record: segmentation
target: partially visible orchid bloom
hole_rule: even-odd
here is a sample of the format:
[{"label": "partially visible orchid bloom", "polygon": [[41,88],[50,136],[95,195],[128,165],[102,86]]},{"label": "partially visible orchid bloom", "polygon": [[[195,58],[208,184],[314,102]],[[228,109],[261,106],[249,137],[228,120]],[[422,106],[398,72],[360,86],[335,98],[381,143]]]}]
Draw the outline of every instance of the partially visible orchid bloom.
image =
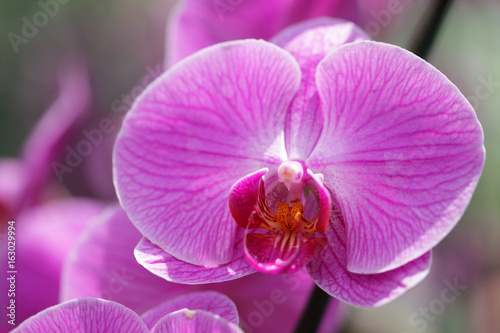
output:
[{"label": "partially visible orchid bloom", "polygon": [[21,210],[37,204],[41,202],[44,189],[50,174],[53,170],[52,164],[58,156],[62,153],[64,148],[73,132],[83,120],[89,107],[90,90],[86,76],[86,68],[79,60],[70,59],[60,67],[59,84],[60,89],[58,97],[41,118],[24,144],[21,158],[16,159],[10,158],[0,158],[0,216],[2,220],[15,218]]},{"label": "partially visible orchid bloom", "polygon": [[446,77],[425,61],[398,47],[370,41],[362,31],[351,23],[330,19],[318,19],[291,26],[273,39],[274,45],[265,41],[247,40],[219,44],[201,51],[179,63],[153,83],[137,101],[125,119],[115,147],[115,182],[120,201],[131,220],[144,236],[136,249],[137,260],[151,271],[167,280],[191,284],[231,280],[258,271],[269,273],[294,272],[304,266],[317,285],[331,295],[356,306],[370,307],[387,303],[418,283],[428,273],[432,248],[454,227],[467,207],[482,171],[484,154],[482,129],[470,104]]},{"label": "partially visible orchid bloom", "polygon": [[[17,324],[41,310],[58,303],[59,283],[62,265],[67,253],[89,221],[103,210],[104,204],[98,201],[84,198],[58,198],[60,195],[52,191],[56,187],[48,185],[53,161],[61,154],[71,135],[86,115],[89,104],[89,89],[84,66],[81,62],[70,61],[62,66],[59,81],[60,89],[59,96],[43,116],[25,143],[21,159],[0,159],[0,214],[2,226],[9,220],[15,220],[16,257],[15,268],[19,273],[16,277],[16,314],[15,319]],[[0,239],[2,259],[0,265],[3,272],[11,270],[7,268],[7,247],[6,238]],[[13,328],[4,319],[0,324],[1,332]],[[8,291],[7,280],[2,279],[0,286]],[[2,296],[2,304],[9,301],[5,292]],[[5,307],[2,313],[5,318]]]},{"label": "partially visible orchid bloom", "polygon": [[[249,328],[255,332],[263,332],[292,331],[305,306],[314,283],[304,270],[292,275],[271,277],[261,274],[254,274],[228,282],[202,285],[186,285],[169,282],[153,274],[137,263],[133,253],[136,245],[142,237],[118,204],[110,207],[91,223],[68,254],[62,273],[60,301],[64,302],[75,298],[94,297],[115,301],[138,313],[142,313],[156,306],[166,299],[172,299],[193,291],[212,290],[220,292],[230,297],[236,305],[239,311],[241,325],[242,329]],[[340,302],[332,299],[320,327],[319,332],[337,332],[345,316],[344,308]]]},{"label": "partially visible orchid bloom", "polygon": [[[233,1],[211,0],[180,0],[168,23],[166,46],[167,57],[165,63],[167,68],[189,55],[206,47],[219,43],[234,40],[252,38],[268,40],[285,28],[293,24],[310,19],[327,16],[350,20],[362,27],[369,21],[375,21],[374,14],[382,10],[388,11],[390,1],[386,0],[239,0]],[[397,10],[398,14],[403,8],[400,3]]]},{"label": "partially visible orchid bloom", "polygon": [[52,332],[56,328],[58,333],[107,333],[130,332],[138,333],[143,332],[156,332],[160,333],[175,332],[243,332],[238,326],[238,317],[236,308],[233,302],[224,295],[214,292],[200,292],[187,295],[168,301],[149,311],[141,317],[128,308],[118,303],[95,298],[85,298],[72,300],[49,308],[28,319],[12,332]]}]

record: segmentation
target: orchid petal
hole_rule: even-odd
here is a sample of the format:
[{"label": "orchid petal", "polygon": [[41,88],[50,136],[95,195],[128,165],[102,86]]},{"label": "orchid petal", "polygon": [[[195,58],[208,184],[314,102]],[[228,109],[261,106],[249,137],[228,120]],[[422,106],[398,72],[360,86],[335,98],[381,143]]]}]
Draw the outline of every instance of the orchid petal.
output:
[{"label": "orchid petal", "polygon": [[236,325],[215,314],[201,310],[197,310],[183,309],[170,314],[162,318],[156,325],[152,331],[152,333],[200,333],[209,332],[232,333],[243,333],[243,331]]},{"label": "orchid petal", "polygon": [[175,258],[164,251],[146,238],[142,238],[135,250],[135,255],[138,262],[151,272],[169,281],[186,284],[204,284],[214,282],[219,282],[233,280],[255,272],[251,267],[245,258],[242,248],[242,239],[234,246],[238,248],[235,252],[235,256],[231,262],[214,267],[206,267],[191,264]]},{"label": "orchid petal", "polygon": [[309,274],[319,287],[332,296],[352,305],[362,307],[373,307],[382,305],[394,299],[407,291],[418,283],[429,273],[431,256],[429,252],[403,266],[387,272],[375,274],[362,274],[352,273],[347,270],[346,233],[341,214],[338,209],[333,209],[330,226],[325,233],[328,243],[323,251],[306,266]]},{"label": "orchid petal", "polygon": [[84,298],[66,302],[49,308],[41,312],[25,321],[18,327],[11,332],[18,333],[29,333],[33,332],[46,333],[52,332],[65,333],[85,333],[89,332],[98,333],[121,332],[128,332],[147,333],[149,331],[139,316],[131,310],[118,303],[92,298]]},{"label": "orchid petal", "polygon": [[239,320],[236,307],[232,301],[226,296],[217,292],[211,291],[204,291],[183,295],[169,300],[144,313],[141,317],[148,327],[150,331],[161,318],[168,314],[182,309],[197,310],[203,310],[219,316],[227,321],[237,325]]},{"label": "orchid petal", "polygon": [[175,297],[187,292],[193,291],[192,287],[170,283],[148,271],[137,262],[134,256],[134,249],[137,243],[141,240],[142,236],[132,224],[125,213],[119,205],[113,205],[93,221],[79,238],[77,243],[69,253],[64,264],[61,280],[61,292],[60,299],[63,301],[75,298],[90,297],[96,297],[116,301],[139,313],[147,310],[159,304],[168,298]]},{"label": "orchid petal", "polygon": [[153,83],[137,101],[125,119],[115,147],[114,164],[114,177],[120,202],[136,227],[150,240],[178,259],[197,265],[213,266],[230,262],[233,255],[236,225],[227,208],[230,188],[240,178],[263,167],[276,165],[285,158],[282,129],[286,110],[300,82],[300,72],[296,63],[288,53],[267,42],[248,40],[221,44],[206,49],[180,63]]},{"label": "orchid petal", "polygon": [[359,273],[377,273],[392,270],[422,256],[440,241],[454,226],[462,215],[478,182],[484,161],[483,137],[481,127],[471,106],[450,81],[429,64],[399,47],[373,42],[359,42],[341,47],[327,56],[318,67],[317,78],[318,89],[324,105],[329,107],[322,138],[306,163],[309,168],[324,175],[325,185],[335,193],[345,218],[347,237],[347,266],[349,271]]},{"label": "orchid petal", "polygon": [[319,18],[294,25],[284,30],[274,37],[271,41],[291,53],[298,63],[302,72],[302,81],[299,89],[288,111],[285,126],[285,141],[289,159],[306,159],[309,155],[318,141],[322,130],[324,119],[324,113],[322,103],[319,97],[315,80],[317,67],[321,60],[329,53],[344,44],[370,39],[365,33],[351,22],[329,18]]}]

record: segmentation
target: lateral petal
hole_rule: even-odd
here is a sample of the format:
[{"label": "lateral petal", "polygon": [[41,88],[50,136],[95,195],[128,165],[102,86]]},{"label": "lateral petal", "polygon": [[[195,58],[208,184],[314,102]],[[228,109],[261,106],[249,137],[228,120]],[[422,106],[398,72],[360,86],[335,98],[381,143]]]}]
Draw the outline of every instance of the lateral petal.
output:
[{"label": "lateral petal", "polygon": [[265,41],[247,40],[220,44],[206,49],[180,63],[155,81],[137,101],[125,119],[115,147],[114,162],[114,178],[120,202],[133,222],[143,235],[177,258],[196,265],[220,265],[231,261],[236,226],[230,214],[227,202],[231,186],[240,178],[264,167],[271,167],[284,160],[283,126],[286,110],[300,83],[300,71],[294,59],[285,51]]},{"label": "lateral petal", "polygon": [[324,175],[325,185],[335,193],[345,218],[347,237],[347,267],[352,273],[378,273],[395,269],[423,255],[438,243],[456,224],[466,209],[480,176],[484,161],[483,133],[473,109],[466,99],[446,77],[425,61],[398,47],[377,42],[359,42],[341,47],[327,56],[318,67],[317,83],[321,98],[328,109],[322,138],[305,164],[311,169]]}]

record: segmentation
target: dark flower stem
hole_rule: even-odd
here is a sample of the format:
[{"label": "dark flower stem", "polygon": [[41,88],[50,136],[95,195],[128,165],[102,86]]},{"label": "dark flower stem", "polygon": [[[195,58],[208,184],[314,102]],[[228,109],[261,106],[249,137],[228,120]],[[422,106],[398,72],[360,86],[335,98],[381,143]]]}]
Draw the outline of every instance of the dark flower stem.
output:
[{"label": "dark flower stem", "polygon": [[428,55],[437,36],[445,17],[453,2],[453,0],[439,0],[435,5],[434,9],[430,16],[429,21],[426,25],[423,30],[419,35],[413,45],[412,49],[415,54],[422,58],[426,58]]},{"label": "dark flower stem", "polygon": [[294,332],[297,333],[313,333],[317,331],[321,322],[321,320],[328,304],[330,297],[329,295],[317,286],[315,285],[314,289],[310,297],[307,305],[298,324],[297,325]]}]

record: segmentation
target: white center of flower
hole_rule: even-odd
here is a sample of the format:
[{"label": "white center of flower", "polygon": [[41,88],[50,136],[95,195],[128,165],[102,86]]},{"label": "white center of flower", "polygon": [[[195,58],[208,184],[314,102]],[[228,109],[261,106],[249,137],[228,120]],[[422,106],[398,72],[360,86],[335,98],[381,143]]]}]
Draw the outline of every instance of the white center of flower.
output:
[{"label": "white center of flower", "polygon": [[290,190],[293,183],[300,183],[303,175],[303,169],[300,163],[295,161],[284,161],[279,167],[277,172],[278,174],[279,181],[284,183],[288,190]]}]

